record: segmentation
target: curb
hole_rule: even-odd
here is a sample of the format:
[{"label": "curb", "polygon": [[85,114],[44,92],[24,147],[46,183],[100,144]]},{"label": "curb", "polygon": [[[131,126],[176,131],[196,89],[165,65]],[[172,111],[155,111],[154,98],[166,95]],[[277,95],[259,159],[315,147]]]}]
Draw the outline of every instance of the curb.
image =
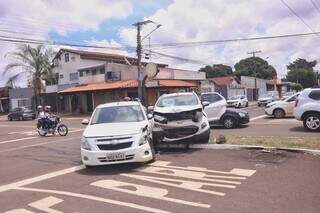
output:
[{"label": "curb", "polygon": [[283,151],[293,152],[302,153],[306,153],[320,156],[320,150],[304,149],[294,148],[278,147],[280,148],[273,147],[269,147],[253,145],[240,145],[222,144],[190,144],[190,147],[188,148],[195,149],[217,149],[215,150],[222,149],[238,150],[243,149],[260,149],[258,150],[269,149]]}]

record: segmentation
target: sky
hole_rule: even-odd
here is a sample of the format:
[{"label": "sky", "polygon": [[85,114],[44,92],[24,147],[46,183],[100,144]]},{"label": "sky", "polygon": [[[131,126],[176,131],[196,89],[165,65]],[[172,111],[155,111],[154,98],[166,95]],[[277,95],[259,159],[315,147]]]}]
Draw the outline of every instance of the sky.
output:
[{"label": "sky", "polygon": [[[54,42],[72,43],[110,47],[114,47],[118,49],[100,49],[99,51],[118,53],[135,57],[134,49],[125,47],[134,47],[136,43],[136,30],[131,24],[144,20],[151,20],[156,23],[146,25],[142,31],[142,35],[146,35],[158,24],[163,25],[152,34],[150,40],[151,44],[175,43],[266,36],[300,33],[306,33],[314,31],[320,31],[320,0],[236,0],[134,0],[66,0],[62,1],[54,0],[12,0],[8,1],[0,0],[0,36],[47,40]],[[320,35],[306,36],[307,37],[225,43],[179,48],[150,47],[152,51],[200,61],[202,63],[188,62],[165,57],[158,54],[152,54],[151,61],[165,63],[173,67],[191,70],[197,70],[204,65],[225,64],[232,66],[240,60],[250,56],[247,52],[262,50],[256,55],[265,59],[276,68],[279,77],[284,77],[287,71],[286,65],[298,58],[303,58],[320,61]],[[17,69],[9,73],[2,74],[6,65],[16,60],[9,54],[16,49],[16,44],[3,41],[0,41],[0,87],[4,84],[9,76],[21,71]],[[22,77],[18,83],[23,84],[27,81]],[[294,11],[295,15],[287,8],[283,1]],[[51,46],[57,51],[61,46]],[[148,46],[148,38],[143,43]],[[145,50],[149,50],[146,45]]]}]

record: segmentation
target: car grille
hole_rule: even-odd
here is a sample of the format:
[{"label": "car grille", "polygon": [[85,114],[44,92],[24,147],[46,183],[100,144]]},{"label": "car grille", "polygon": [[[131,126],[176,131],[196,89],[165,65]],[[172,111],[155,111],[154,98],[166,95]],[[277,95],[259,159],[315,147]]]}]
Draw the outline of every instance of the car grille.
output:
[{"label": "car grille", "polygon": [[126,155],[124,159],[109,160],[105,157],[100,157],[97,159],[101,162],[116,162],[120,161],[131,160],[133,159],[135,155],[133,154],[129,154],[131,155]]},{"label": "car grille", "polygon": [[100,150],[118,150],[128,148],[132,146],[132,142],[125,142],[125,143],[109,144],[105,144],[97,145]]},{"label": "car grille", "polygon": [[166,137],[170,139],[177,138],[185,137],[191,135],[192,135],[198,132],[199,128],[195,126],[190,126],[192,127],[184,127],[178,128],[166,129],[164,130],[165,136]]},{"label": "car grille", "polygon": [[166,118],[168,120],[166,121],[171,121],[186,120],[193,119],[195,116],[197,112],[197,111],[201,111],[201,109],[197,109],[199,110],[186,111],[178,113],[154,113]]}]

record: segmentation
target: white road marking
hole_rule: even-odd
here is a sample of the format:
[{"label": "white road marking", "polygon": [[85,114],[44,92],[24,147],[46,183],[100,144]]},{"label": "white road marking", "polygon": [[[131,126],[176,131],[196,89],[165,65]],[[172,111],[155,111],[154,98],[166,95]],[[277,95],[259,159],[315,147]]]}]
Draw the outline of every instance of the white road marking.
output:
[{"label": "white road marking", "polygon": [[34,208],[45,212],[52,213],[63,213],[63,212],[52,209],[51,207],[59,203],[63,202],[63,200],[52,196],[48,196],[50,197],[47,197],[38,201],[28,204],[30,206]]},{"label": "white road marking", "polygon": [[252,121],[257,120],[268,116],[266,115],[259,115],[261,116],[257,116],[250,119],[250,121]]},{"label": "white road marking", "polygon": [[[91,183],[90,185],[121,192],[131,194],[136,196],[140,196],[145,197],[157,199],[170,202],[176,203],[193,206],[197,207],[210,208],[210,205],[206,204],[192,202],[174,198],[168,197],[165,196],[168,194],[168,190],[166,189],[141,185],[130,183],[113,180],[105,179],[107,180],[102,180]],[[127,189],[123,187],[130,187],[135,188],[135,190]]]},{"label": "white road marking", "polygon": [[206,186],[220,187],[231,188],[235,188],[235,186],[231,185],[215,184],[203,182],[191,181],[182,180],[167,178],[162,178],[150,176],[137,175],[129,174],[120,174],[120,175],[141,180],[150,182],[174,187],[183,189],[188,190],[205,193],[214,195],[223,196],[226,194],[224,193],[218,192],[210,190],[201,189],[201,187]]},{"label": "white road marking", "polygon": [[38,182],[52,178],[75,172],[81,170],[85,168],[85,166],[82,165],[78,166],[72,167],[65,169],[49,173],[35,177],[27,179],[12,183],[0,186],[0,192],[2,192],[24,186],[30,184]]},{"label": "white road marking", "polygon": [[26,138],[12,139],[14,140],[1,141],[0,144],[4,144],[9,143],[20,141],[27,140],[35,139],[36,138],[40,138],[38,137],[24,137]]},{"label": "white road marking", "polygon": [[156,213],[168,213],[170,212],[166,211],[149,207],[144,206],[132,203],[125,202],[109,199],[96,196],[89,195],[64,191],[52,190],[41,189],[22,187],[13,188],[16,190],[29,191],[36,192],[40,192],[52,194],[56,194],[70,196],[74,197],[87,199],[101,202],[108,203],[116,205],[128,207],[144,211]]},{"label": "white road marking", "polygon": [[12,127],[25,128],[35,128],[35,124],[34,126],[28,125],[4,125],[0,124],[0,127],[7,127],[14,128]]},{"label": "white road marking", "polygon": [[11,210],[4,212],[7,213],[35,213],[30,211],[29,210],[23,209],[13,209],[15,210]]},{"label": "white road marking", "polygon": [[72,138],[68,138],[60,140],[58,140],[47,142],[42,142],[35,144],[22,146],[20,147],[14,148],[3,150],[0,151],[0,153],[12,151],[15,151],[23,149],[32,147],[41,146],[53,143],[62,142],[68,141],[71,140],[76,140],[74,139],[80,140],[80,138],[78,137],[74,137]]}]

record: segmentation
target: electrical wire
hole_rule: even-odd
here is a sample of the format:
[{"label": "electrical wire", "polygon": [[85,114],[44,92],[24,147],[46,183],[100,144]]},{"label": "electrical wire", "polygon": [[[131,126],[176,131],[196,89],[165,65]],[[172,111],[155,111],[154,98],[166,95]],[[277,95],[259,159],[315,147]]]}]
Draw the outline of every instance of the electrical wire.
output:
[{"label": "electrical wire", "polygon": [[317,11],[320,15],[320,9],[316,3],[312,0],[310,0],[313,6]]}]

